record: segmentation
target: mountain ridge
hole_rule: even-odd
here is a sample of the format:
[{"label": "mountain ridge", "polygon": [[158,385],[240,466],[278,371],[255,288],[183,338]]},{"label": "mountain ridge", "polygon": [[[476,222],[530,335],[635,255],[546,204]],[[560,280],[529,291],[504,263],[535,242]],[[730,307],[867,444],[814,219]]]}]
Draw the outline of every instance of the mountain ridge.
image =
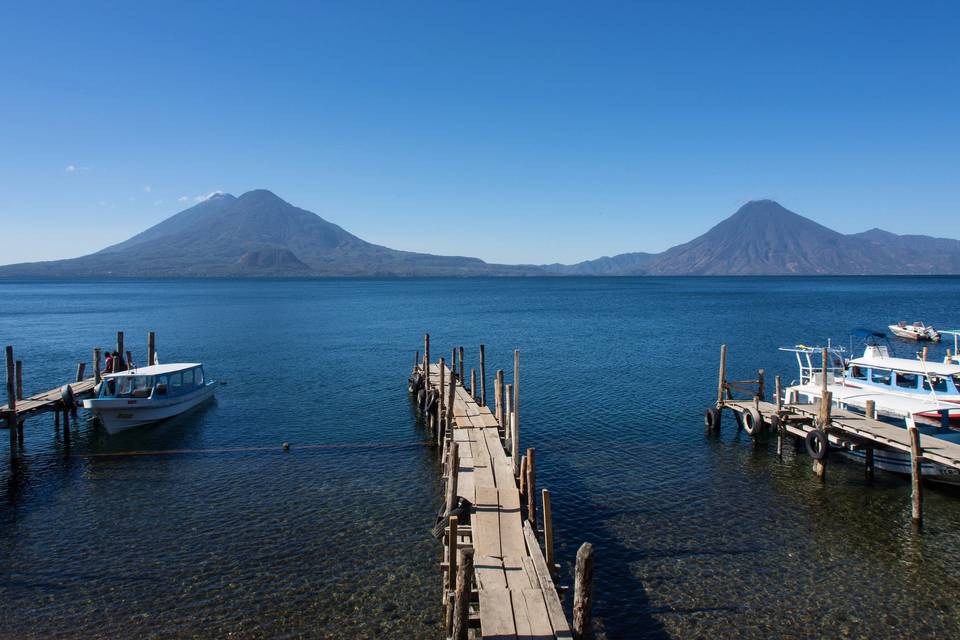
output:
[{"label": "mountain ridge", "polygon": [[238,196],[219,192],[119,243],[78,258],[0,266],[0,277],[306,277],[519,276],[542,275],[554,276],[809,275],[960,275],[960,240],[918,235],[899,235],[876,228],[853,234],[842,234],[769,200],[751,200],[701,235],[659,253],[631,252],[571,264],[501,265],[466,256],[442,256],[398,250],[368,242],[316,214],[290,204],[266,189],[254,189]]}]

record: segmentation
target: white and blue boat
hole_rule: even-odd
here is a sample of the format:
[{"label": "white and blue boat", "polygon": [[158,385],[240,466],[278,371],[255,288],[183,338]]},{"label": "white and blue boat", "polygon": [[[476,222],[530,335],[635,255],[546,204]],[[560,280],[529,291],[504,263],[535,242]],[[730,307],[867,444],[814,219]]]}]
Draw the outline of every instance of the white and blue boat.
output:
[{"label": "white and blue boat", "polygon": [[[952,421],[960,420],[960,365],[952,359],[939,362],[893,356],[882,332],[869,332],[862,356],[846,360],[843,348],[828,347],[827,380],[826,388],[832,395],[834,405],[842,409],[866,412],[867,401],[873,401],[878,418],[900,427],[916,426],[922,435],[960,443],[960,432],[951,426]],[[822,397],[824,371],[821,348],[800,345],[780,350],[796,353],[801,377],[785,390],[787,402],[816,402]],[[898,451],[877,449],[875,453],[875,468],[910,475],[910,455]],[[943,482],[960,483],[960,473],[956,470],[925,461],[921,467],[924,477]],[[847,457],[864,460],[863,450],[852,449],[842,451]]]},{"label": "white and blue boat", "polygon": [[206,380],[202,363],[174,363],[137,368],[126,371],[104,375],[95,398],[83,400],[83,407],[99,417],[107,431],[112,434],[132,428],[165,420],[184,413],[213,397],[215,390],[215,381]]}]

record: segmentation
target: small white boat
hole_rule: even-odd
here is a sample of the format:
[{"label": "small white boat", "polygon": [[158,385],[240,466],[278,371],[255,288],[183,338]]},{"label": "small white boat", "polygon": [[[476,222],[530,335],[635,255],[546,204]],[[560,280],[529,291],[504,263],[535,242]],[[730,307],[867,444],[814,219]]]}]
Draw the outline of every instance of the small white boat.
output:
[{"label": "small white boat", "polygon": [[901,338],[919,341],[928,341],[939,342],[941,338],[939,332],[932,327],[926,326],[921,322],[914,322],[912,325],[902,321],[896,324],[889,325],[890,331],[896,336]]},{"label": "small white boat", "polygon": [[186,412],[212,397],[215,391],[215,381],[207,381],[204,376],[203,366],[199,363],[174,363],[137,368],[122,372],[104,375],[96,398],[83,400],[83,407],[93,412],[102,422],[107,431],[112,434],[131,428],[164,420]]}]

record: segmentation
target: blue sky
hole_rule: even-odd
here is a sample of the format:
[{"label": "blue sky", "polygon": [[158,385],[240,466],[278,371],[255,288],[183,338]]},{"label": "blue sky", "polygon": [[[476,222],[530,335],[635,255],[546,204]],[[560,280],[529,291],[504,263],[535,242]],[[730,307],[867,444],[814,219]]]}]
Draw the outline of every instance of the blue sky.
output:
[{"label": "blue sky", "polygon": [[15,234],[0,263],[86,254],[139,232],[216,189],[235,193],[263,187],[372,241],[401,249],[473,255],[498,262],[569,262],[628,251],[659,251],[700,234],[748,199],[767,198],[845,233],[874,227],[954,237],[960,191],[960,5],[951,2],[467,3],[150,3],[6,3],[0,9],[0,235]]}]

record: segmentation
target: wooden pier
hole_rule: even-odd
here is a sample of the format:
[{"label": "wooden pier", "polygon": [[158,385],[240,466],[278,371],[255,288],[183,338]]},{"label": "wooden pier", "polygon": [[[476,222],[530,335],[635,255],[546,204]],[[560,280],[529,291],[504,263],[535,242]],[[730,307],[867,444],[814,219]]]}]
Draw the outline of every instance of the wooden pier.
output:
[{"label": "wooden pier", "polygon": [[[910,455],[912,493],[912,519],[918,525],[922,524],[923,489],[922,470],[924,463],[934,463],[960,473],[960,444],[944,440],[932,435],[922,435],[911,420],[905,429],[877,419],[875,401],[867,400],[865,415],[834,407],[831,394],[827,389],[828,355],[825,348],[822,354],[823,367],[819,375],[822,385],[821,400],[802,404],[797,397],[786,398],[779,377],[776,378],[772,402],[765,399],[765,371],[760,368],[756,379],[732,381],[726,379],[726,365],[727,347],[722,345],[716,403],[705,411],[705,428],[709,434],[720,431],[722,409],[728,409],[735,415],[737,424],[756,440],[771,432],[777,436],[777,452],[781,455],[784,436],[790,435],[803,440],[812,459],[814,473],[823,480],[831,448],[864,452],[866,474],[871,478],[874,473],[874,452],[878,450],[896,451]],[[737,393],[748,397],[736,398]]]},{"label": "wooden pier", "polygon": [[[62,414],[64,444],[70,446],[70,419],[77,414],[78,400],[92,395],[101,378],[102,348],[93,348],[93,376],[85,378],[86,362],[78,362],[75,379],[54,389],[23,397],[23,362],[15,359],[13,346],[7,345],[5,351],[7,404],[0,406],[0,416],[4,416],[1,424],[10,431],[10,456],[15,459],[19,450],[24,446],[24,425],[27,418],[52,411],[55,417],[55,427],[59,428]],[[124,333],[118,330],[116,353],[124,354],[126,363],[133,363],[132,353],[124,348]],[[155,333],[151,331],[148,335],[147,363],[152,364],[156,362]]]},{"label": "wooden pier", "polygon": [[[494,387],[495,409],[486,406],[487,384],[485,348],[479,348],[479,385],[476,368],[470,370],[469,387],[464,387],[464,348],[453,349],[449,366],[444,359],[431,362],[429,336],[425,338],[423,359],[417,354],[409,385],[441,455],[446,495],[437,529],[443,543],[441,604],[444,608],[447,636],[459,640],[467,638],[589,638],[592,594],[592,546],[586,543],[578,554],[574,627],[569,623],[561,604],[560,594],[565,588],[557,586],[558,566],[555,561],[550,494],[546,488],[536,489],[536,452],[530,447],[520,456],[519,435],[519,351],[515,352],[512,384],[506,384],[504,371],[496,371]],[[538,528],[538,497],[543,529]]]}]

